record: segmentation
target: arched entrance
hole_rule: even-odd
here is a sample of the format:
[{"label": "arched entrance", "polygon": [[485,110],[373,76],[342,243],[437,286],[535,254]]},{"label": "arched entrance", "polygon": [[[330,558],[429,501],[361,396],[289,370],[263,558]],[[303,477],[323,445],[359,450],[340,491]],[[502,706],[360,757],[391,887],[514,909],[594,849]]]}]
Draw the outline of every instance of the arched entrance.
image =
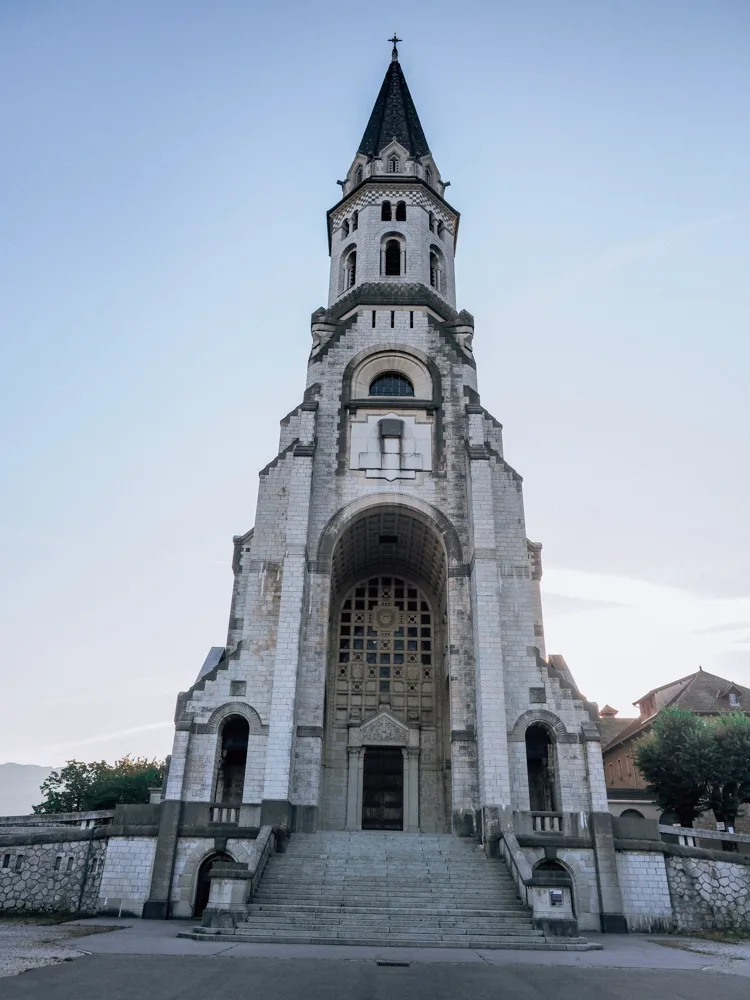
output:
[{"label": "arched entrance", "polygon": [[[422,513],[395,503],[365,510],[340,534],[332,553],[331,588],[323,768],[323,827],[330,829],[418,829],[440,832],[450,828],[450,768],[445,768],[445,758],[450,756],[449,716],[444,675],[444,646],[447,640],[446,613],[446,552],[440,532]],[[398,729],[396,744],[381,727],[367,726],[375,718]]]},{"label": "arched entrance", "polygon": [[214,864],[218,862],[233,861],[232,857],[228,854],[224,852],[216,852],[205,858],[198,871],[195,896],[193,908],[193,918],[200,918],[208,903],[210,892],[210,882],[209,873]]},{"label": "arched entrance", "polygon": [[526,731],[525,738],[530,807],[532,812],[553,812],[559,808],[556,784],[555,747],[550,730],[544,724],[536,723],[529,726]]}]

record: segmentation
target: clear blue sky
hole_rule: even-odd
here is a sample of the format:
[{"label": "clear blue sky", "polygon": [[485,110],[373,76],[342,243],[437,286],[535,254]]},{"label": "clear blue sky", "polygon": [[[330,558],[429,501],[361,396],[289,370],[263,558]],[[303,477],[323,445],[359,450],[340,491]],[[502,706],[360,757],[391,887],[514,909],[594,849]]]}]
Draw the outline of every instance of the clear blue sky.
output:
[{"label": "clear blue sky", "polygon": [[324,219],[358,144],[389,59],[388,36],[398,29],[403,65],[430,144],[462,219],[457,262],[458,305],[474,313],[482,401],[505,425],[506,458],[524,475],[528,532],[544,544],[549,648],[564,653],[588,697],[623,710],[649,687],[702,666],[750,685],[748,370],[750,366],[750,239],[749,4],[743,0],[427,2],[390,6],[303,2],[6,0],[0,6],[0,428],[2,452],[0,624],[0,759],[53,765],[67,758],[169,752],[175,692],[191,685],[209,646],[223,643],[231,588],[231,537],[253,524],[258,470],[277,453],[278,420],[302,398],[311,314],[326,298],[328,263]]}]

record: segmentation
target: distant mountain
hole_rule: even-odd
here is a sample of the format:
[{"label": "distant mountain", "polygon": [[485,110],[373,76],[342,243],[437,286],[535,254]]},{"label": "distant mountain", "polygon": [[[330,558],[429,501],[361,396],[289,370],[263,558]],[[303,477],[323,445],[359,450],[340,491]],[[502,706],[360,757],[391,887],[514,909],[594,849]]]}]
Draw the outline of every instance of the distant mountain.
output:
[{"label": "distant mountain", "polygon": [[35,765],[22,765],[14,763],[0,764],[0,816],[31,814],[32,807],[41,801],[40,787],[54,768]]}]

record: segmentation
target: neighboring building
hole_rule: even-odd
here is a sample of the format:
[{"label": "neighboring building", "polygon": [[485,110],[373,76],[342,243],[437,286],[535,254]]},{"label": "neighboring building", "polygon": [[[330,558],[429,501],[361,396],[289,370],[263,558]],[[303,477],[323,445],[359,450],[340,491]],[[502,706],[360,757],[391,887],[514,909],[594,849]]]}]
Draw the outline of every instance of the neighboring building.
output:
[{"label": "neighboring building", "polygon": [[[600,711],[599,726],[602,738],[605,775],[610,811],[615,815],[641,816],[657,820],[662,815],[651,794],[646,791],[646,782],[632,760],[636,742],[647,735],[658,713],[665,708],[678,708],[705,716],[715,716],[737,711],[750,712],[750,689],[698,668],[696,672],[652,690],[634,703],[639,709],[639,717],[618,719],[616,710],[606,706]],[[738,820],[737,829],[741,832],[750,832],[747,820]],[[715,826],[712,815],[701,819],[696,825]]]}]

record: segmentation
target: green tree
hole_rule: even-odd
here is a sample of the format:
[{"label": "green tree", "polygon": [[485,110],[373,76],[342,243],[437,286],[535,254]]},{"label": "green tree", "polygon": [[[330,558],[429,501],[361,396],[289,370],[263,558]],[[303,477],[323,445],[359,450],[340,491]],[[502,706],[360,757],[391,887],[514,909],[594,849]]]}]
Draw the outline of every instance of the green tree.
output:
[{"label": "green tree", "polygon": [[111,765],[104,761],[86,763],[74,760],[67,761],[65,767],[52,772],[41,788],[44,798],[43,802],[33,808],[35,813],[56,813],[114,808],[117,804],[136,803],[145,803],[149,801],[149,788],[161,784],[165,762],[143,758],[132,758],[128,755]]},{"label": "green tree", "polygon": [[[725,823],[727,827],[734,827],[741,803],[750,801],[750,717],[740,712],[732,712],[710,721],[711,739],[710,759],[708,763],[708,799],[717,821]],[[730,849],[736,849],[737,845],[733,843]],[[727,842],[726,847],[732,842]]]},{"label": "green tree", "polygon": [[709,806],[709,773],[714,754],[711,728],[704,719],[690,712],[678,709],[664,709],[656,718],[649,735],[639,742],[634,754],[634,761],[645,777],[648,790],[654,795],[661,810],[675,812],[682,826],[691,828],[694,820]]}]

